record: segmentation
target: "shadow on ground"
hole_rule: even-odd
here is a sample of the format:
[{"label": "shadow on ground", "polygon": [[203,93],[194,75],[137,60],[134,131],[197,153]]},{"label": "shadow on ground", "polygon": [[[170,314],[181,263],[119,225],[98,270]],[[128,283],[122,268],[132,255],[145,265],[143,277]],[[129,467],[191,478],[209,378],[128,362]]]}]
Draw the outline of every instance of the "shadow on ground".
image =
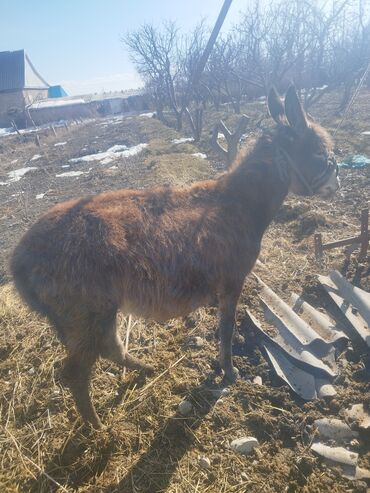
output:
[{"label": "shadow on ground", "polygon": [[[190,416],[185,418],[176,413],[167,419],[161,428],[157,432],[150,446],[132,466],[120,481],[104,487],[104,492],[127,493],[155,493],[165,491],[177,469],[179,462],[192,446],[195,439],[194,431],[200,426],[204,418],[212,409],[220,395],[220,386],[214,383],[215,374],[211,373],[202,383],[189,391],[187,398],[193,405],[193,412]],[[77,490],[80,486],[93,483],[95,477],[99,476],[106,468],[112,455],[118,451],[118,444],[108,439],[98,443],[96,439],[96,432],[85,427],[81,427],[68,437],[63,445],[58,449],[45,469],[45,474],[41,473],[34,479],[29,480],[24,486],[24,491],[35,493],[61,491],[60,486],[51,482],[47,475],[67,489]],[[138,382],[124,383],[118,394],[123,396],[127,388],[137,386]],[[88,448],[93,448],[93,454],[89,449],[90,459],[82,461],[82,455],[87,453]],[[109,403],[114,407],[118,405],[119,397]],[[97,492],[102,490],[97,486]]]}]

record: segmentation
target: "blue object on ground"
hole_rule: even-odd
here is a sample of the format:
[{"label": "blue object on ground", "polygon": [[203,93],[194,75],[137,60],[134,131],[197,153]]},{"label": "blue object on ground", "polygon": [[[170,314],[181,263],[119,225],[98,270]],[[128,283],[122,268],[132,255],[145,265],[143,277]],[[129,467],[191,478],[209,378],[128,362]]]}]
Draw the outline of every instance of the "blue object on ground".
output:
[{"label": "blue object on ground", "polygon": [[357,155],[350,155],[345,158],[342,162],[338,163],[339,166],[345,168],[363,168],[370,165],[370,158],[364,155],[359,154],[359,155],[355,154]]},{"label": "blue object on ground", "polygon": [[48,97],[50,98],[54,98],[63,97],[67,96],[67,94],[63,88],[62,86],[58,85],[54,86],[50,86],[48,89]]}]

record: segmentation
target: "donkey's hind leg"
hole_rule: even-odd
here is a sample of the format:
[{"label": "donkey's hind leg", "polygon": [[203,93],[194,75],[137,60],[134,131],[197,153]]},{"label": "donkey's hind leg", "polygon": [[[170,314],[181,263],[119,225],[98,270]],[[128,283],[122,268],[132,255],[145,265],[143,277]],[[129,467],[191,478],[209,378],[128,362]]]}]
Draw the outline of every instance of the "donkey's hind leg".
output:
[{"label": "donkey's hind leg", "polygon": [[117,331],[116,314],[113,316],[107,317],[104,324],[106,330],[101,334],[100,349],[99,347],[100,356],[109,360],[121,366],[131,369],[135,369],[143,372],[149,374],[153,373],[154,369],[151,365],[146,364],[129,354],[125,349],[122,341]]},{"label": "donkey's hind leg", "polygon": [[73,333],[65,331],[66,337],[66,346],[68,355],[64,362],[64,367],[62,371],[62,378],[64,382],[71,390],[76,406],[84,421],[91,424],[95,428],[99,428],[102,426],[91,399],[89,388],[92,368],[98,356],[98,353],[88,337],[87,331],[84,330]]}]

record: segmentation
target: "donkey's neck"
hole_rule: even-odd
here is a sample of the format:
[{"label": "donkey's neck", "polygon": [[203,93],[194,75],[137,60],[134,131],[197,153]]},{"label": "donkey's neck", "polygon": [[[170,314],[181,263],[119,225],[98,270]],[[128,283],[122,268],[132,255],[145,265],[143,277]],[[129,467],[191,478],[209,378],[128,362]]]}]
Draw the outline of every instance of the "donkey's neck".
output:
[{"label": "donkey's neck", "polygon": [[252,223],[258,236],[262,236],[283,202],[288,193],[289,187],[289,177],[283,177],[276,162],[276,155],[277,145],[275,136],[266,134],[261,137],[243,154],[239,158],[228,173],[222,178],[228,195],[233,198],[233,202],[239,204],[240,221],[247,223],[249,228]]}]

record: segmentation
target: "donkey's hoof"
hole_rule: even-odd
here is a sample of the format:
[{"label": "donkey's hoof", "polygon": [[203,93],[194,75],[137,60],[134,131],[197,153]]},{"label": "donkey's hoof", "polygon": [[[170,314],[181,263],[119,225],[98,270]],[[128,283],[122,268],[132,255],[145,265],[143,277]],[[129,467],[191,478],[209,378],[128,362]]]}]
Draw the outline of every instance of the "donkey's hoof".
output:
[{"label": "donkey's hoof", "polygon": [[101,421],[98,417],[95,419],[90,421],[89,424],[96,430],[103,431],[106,427]]},{"label": "donkey's hoof", "polygon": [[236,381],[240,376],[238,369],[236,367],[232,367],[231,370],[227,371],[224,372],[224,376],[223,381],[230,384],[237,382]]},{"label": "donkey's hoof", "polygon": [[155,371],[155,370],[154,366],[147,364],[141,363],[141,367],[138,368],[138,370],[142,372],[144,374],[149,376],[152,375]]},{"label": "donkey's hoof", "polygon": [[154,373],[154,367],[151,365],[144,363],[143,362],[127,353],[126,352],[125,359],[125,366],[130,369],[133,369],[141,372],[146,375],[150,375]]}]

